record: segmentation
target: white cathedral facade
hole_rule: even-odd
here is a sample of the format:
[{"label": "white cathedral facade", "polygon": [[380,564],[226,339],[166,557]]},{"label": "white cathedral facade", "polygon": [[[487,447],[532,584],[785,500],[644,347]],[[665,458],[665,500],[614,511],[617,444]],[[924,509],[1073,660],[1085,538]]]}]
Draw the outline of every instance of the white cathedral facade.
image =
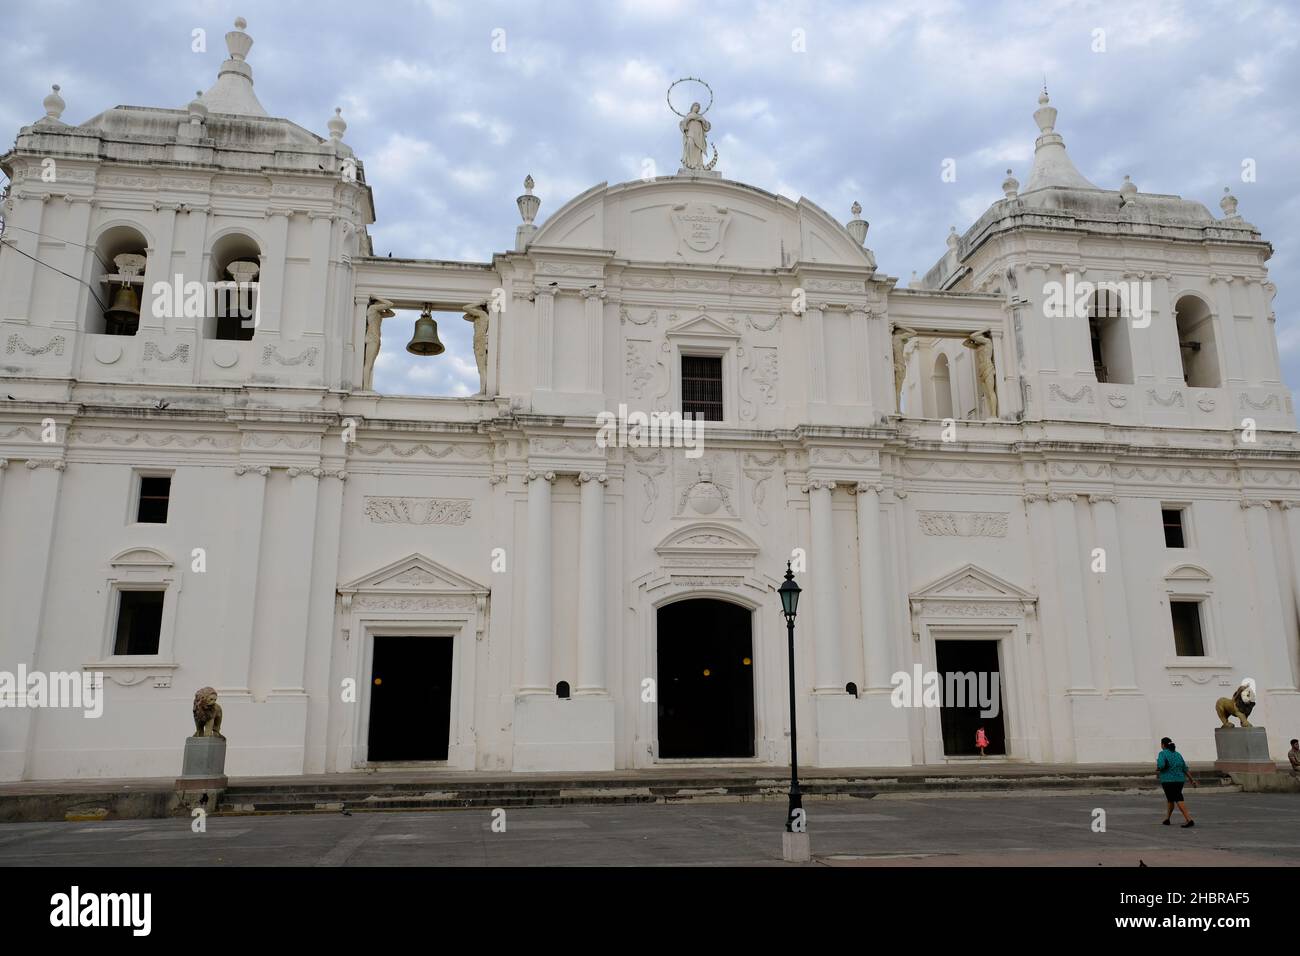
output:
[{"label": "white cathedral facade", "polygon": [[[679,174],[589,189],[535,224],[539,198],[526,190],[514,244],[484,263],[374,257],[372,189],[336,115],[324,139],[260,106],[240,22],[215,85],[184,108],[117,107],[70,126],[57,88],[0,162],[10,179],[0,265],[0,670],[101,675],[102,717],[69,708],[12,706],[0,711],[0,780],[177,775],[196,687],[218,689],[232,775],[323,773],[394,765],[490,771],[588,771],[694,764],[782,765],[790,756],[785,624],[776,591],[791,556],[803,594],[796,625],[796,701],[801,762],[816,767],[897,767],[975,759],[1054,763],[1148,762],[1167,734],[1194,760],[1213,759],[1214,701],[1252,677],[1275,758],[1300,731],[1300,437],[1279,365],[1266,242],[1225,193],[1219,218],[1195,200],[1091,184],[1071,163],[1044,93],[1032,171],[1023,187],[1009,173],[1002,197],[906,288],[877,268],[859,215],[844,225],[819,207],[725,179],[704,162],[707,127],[697,111],[685,117]],[[404,308],[473,319],[483,391],[468,398],[388,396],[368,388],[382,317]],[[896,673],[996,673],[997,710],[898,706]],[[631,415],[690,413],[706,418],[699,447],[601,439],[599,422],[622,407]],[[184,284],[256,279],[254,324],[175,293]]]}]

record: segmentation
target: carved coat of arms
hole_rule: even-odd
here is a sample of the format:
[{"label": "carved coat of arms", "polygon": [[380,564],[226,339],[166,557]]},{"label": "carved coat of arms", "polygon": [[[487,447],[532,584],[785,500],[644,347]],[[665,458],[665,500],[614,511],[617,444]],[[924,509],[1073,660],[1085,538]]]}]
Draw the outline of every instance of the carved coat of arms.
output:
[{"label": "carved coat of arms", "polygon": [[672,207],[671,219],[679,240],[679,255],[685,255],[687,251],[704,255],[712,254],[714,262],[722,256],[722,243],[732,215],[727,207],[697,202],[678,204]]}]

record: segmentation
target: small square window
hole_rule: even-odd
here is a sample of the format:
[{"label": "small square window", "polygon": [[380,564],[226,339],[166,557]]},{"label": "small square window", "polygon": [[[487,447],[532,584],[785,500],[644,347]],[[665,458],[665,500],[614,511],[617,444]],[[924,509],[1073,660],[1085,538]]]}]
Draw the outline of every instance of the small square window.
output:
[{"label": "small square window", "polygon": [[136,520],[141,523],[166,523],[167,519],[170,493],[171,476],[143,475],[140,478],[138,503]]},{"label": "small square window", "polygon": [[1201,602],[1185,600],[1170,600],[1170,607],[1174,633],[1176,653],[1178,657],[1204,657],[1205,653],[1201,622]]},{"label": "small square window", "polygon": [[114,655],[156,655],[159,650],[165,590],[121,590],[119,594],[118,612],[114,650]]},{"label": "small square window", "polygon": [[683,355],[681,359],[682,399],[682,415],[696,414],[704,421],[723,421],[722,357],[717,356]]},{"label": "small square window", "polygon": [[1186,541],[1184,522],[1184,508],[1162,508],[1162,514],[1165,542],[1166,548],[1186,548]]}]

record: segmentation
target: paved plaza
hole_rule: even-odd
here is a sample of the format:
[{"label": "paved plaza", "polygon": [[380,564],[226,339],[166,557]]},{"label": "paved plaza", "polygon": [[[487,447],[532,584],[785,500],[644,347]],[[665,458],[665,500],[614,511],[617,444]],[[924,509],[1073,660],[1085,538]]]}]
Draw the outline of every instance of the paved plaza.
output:
[{"label": "paved plaza", "polygon": [[[0,866],[541,866],[780,865],[784,803],[770,801],[505,810],[505,832],[495,832],[490,810],[209,817],[205,834],[195,834],[186,819],[0,825]],[[1295,795],[1218,792],[1208,789],[1189,792],[1189,804],[1198,825],[1190,830],[1158,825],[1165,806],[1159,792],[884,796],[873,799],[809,800],[806,804],[816,866],[1099,865],[1116,866],[1300,865],[1300,800]],[[1096,807],[1105,810],[1106,832],[1093,832]]]}]

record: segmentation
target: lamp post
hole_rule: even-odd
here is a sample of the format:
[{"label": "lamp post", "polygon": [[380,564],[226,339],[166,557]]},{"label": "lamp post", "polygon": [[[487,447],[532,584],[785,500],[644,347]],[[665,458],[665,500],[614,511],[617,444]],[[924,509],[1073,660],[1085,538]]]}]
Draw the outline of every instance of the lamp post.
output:
[{"label": "lamp post", "polygon": [[796,717],[794,632],[798,601],[801,590],[794,580],[790,562],[788,561],[784,581],[778,590],[781,600],[783,614],[786,620],[788,640],[790,716],[790,743],[791,785],[789,793],[788,817],[785,828],[787,832],[794,832],[795,810],[802,810],[801,794],[799,788],[797,772],[797,740]]}]

